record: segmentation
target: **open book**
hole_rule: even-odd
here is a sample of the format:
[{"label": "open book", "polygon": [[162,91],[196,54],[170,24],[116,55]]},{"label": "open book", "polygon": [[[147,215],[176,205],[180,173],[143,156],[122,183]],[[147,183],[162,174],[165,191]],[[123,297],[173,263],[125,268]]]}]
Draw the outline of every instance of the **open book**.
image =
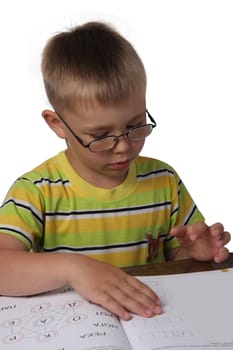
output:
[{"label": "open book", "polygon": [[175,275],[138,277],[151,287],[159,296],[164,310],[164,314],[148,319],[134,315],[130,321],[120,321],[116,316],[99,306],[85,300],[72,290],[67,289],[31,297],[20,297],[16,298],[0,297],[0,350],[9,350],[92,350],[183,350],[205,349],[212,350],[233,349],[233,269],[229,269],[224,272],[220,270],[216,271],[184,274]]}]

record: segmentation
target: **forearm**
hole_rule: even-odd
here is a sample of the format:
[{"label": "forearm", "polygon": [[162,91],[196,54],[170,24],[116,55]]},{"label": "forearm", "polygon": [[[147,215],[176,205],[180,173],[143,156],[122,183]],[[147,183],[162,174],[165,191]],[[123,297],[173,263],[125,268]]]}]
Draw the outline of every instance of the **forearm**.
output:
[{"label": "forearm", "polygon": [[35,253],[31,253],[19,251],[7,250],[0,250],[0,294],[3,295],[16,296],[29,295],[43,292],[61,287],[68,283],[66,270],[70,260],[69,254],[55,254]]},{"label": "forearm", "polygon": [[10,249],[2,249],[0,252],[0,295],[15,296],[31,295],[55,289],[68,284],[74,288],[81,296],[97,304],[101,305],[121,318],[127,320],[131,318],[130,311],[145,317],[150,317],[156,314],[160,314],[162,311],[158,297],[150,288],[134,277],[129,275],[120,269],[112,265],[101,262],[81,254],[57,254],[31,253]]}]

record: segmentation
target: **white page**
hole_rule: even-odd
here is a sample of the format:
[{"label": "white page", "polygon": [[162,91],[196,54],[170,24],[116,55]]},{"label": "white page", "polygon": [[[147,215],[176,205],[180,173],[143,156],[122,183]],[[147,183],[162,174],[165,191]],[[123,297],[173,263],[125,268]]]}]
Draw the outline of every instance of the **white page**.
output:
[{"label": "white page", "polygon": [[[233,293],[233,269],[228,269],[227,274],[220,271],[164,276],[138,277],[153,288],[160,297],[164,310],[163,315],[148,319],[133,315],[132,321],[121,322],[127,333],[134,350],[160,350],[173,349],[177,350],[206,349],[210,350],[233,349],[233,304],[231,300]],[[71,290],[61,293],[49,293],[29,298],[14,298],[0,297],[0,349],[29,350],[33,349],[68,350],[132,350],[117,318],[101,307],[91,304]],[[216,342],[215,346],[210,346],[212,342]]]},{"label": "white page", "polygon": [[16,298],[0,297],[0,350],[7,350],[62,350],[132,350],[122,329],[117,317],[99,306],[91,304],[78,295],[73,290],[60,293],[48,293],[41,295],[28,298]]},{"label": "white page", "polygon": [[140,277],[140,279],[150,286],[159,296],[164,310],[164,314],[147,319],[135,315],[131,321],[126,322],[122,321],[122,325],[125,330],[134,350],[183,350],[205,349],[212,350],[233,349],[233,269],[228,269],[228,272],[216,271],[164,276],[158,276]]}]

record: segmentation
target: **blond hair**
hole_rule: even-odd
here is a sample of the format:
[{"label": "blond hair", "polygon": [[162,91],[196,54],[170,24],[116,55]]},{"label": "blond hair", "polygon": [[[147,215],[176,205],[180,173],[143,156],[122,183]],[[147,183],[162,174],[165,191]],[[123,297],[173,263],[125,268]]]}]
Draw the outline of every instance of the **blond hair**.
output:
[{"label": "blond hair", "polygon": [[71,109],[75,106],[97,102],[103,105],[117,104],[127,101],[128,98],[134,95],[137,90],[145,92],[146,86],[146,74],[142,61],[131,44],[117,32],[108,25],[100,22],[90,22],[83,25],[72,28],[68,31],[59,33],[52,37],[47,43],[43,51],[41,68],[47,95],[51,104],[56,110],[60,111],[65,108]]}]

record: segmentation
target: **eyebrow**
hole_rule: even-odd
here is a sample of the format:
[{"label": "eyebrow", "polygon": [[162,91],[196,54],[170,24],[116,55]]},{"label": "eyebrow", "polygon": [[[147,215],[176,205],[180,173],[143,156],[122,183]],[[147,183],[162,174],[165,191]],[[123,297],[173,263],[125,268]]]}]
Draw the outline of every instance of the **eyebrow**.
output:
[{"label": "eyebrow", "polygon": [[[85,133],[93,133],[106,130],[110,130],[108,129],[112,127],[110,127],[106,125],[107,126],[102,125],[104,126],[97,126],[91,127],[93,126],[87,127],[87,129]],[[146,117],[146,113],[142,113],[140,114],[135,116],[130,120],[126,123],[129,124],[138,120],[144,117]]]}]

